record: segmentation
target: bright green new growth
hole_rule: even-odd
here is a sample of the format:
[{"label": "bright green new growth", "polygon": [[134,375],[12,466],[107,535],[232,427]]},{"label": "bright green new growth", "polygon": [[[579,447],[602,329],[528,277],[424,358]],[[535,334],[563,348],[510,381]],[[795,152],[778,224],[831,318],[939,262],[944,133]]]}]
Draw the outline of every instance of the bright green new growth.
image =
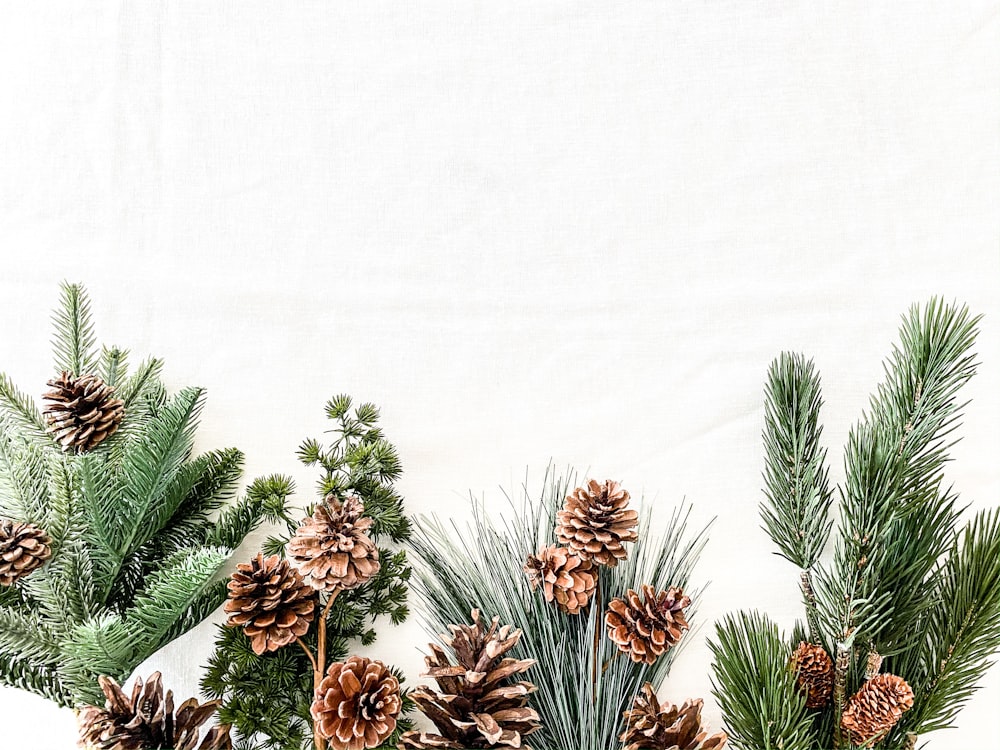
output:
[{"label": "bright green new growth", "polygon": [[[410,569],[404,552],[386,548],[384,542],[399,543],[409,538],[411,527],[394,484],[402,470],[397,451],[378,428],[379,411],[368,402],[351,411],[351,399],[343,394],[326,403],[326,416],[334,422],[335,441],[327,449],[311,438],[303,442],[297,456],[306,465],[321,467],[319,495],[354,493],[364,501],[365,515],[373,519],[370,536],[379,545],[380,571],[368,584],[339,593],[327,617],[327,665],[346,658],[354,642],[369,646],[376,640],[375,620],[386,615],[395,626],[408,617],[406,601]],[[313,699],[313,667],[305,651],[294,644],[257,656],[241,628],[220,626],[215,648],[200,687],[211,699],[222,699],[219,723],[233,725],[236,750],[309,750],[313,745],[312,723],[309,710]],[[264,555],[285,554],[285,546],[301,520],[284,506],[279,516],[289,535],[269,538],[264,546]],[[380,747],[394,749],[401,733],[413,727],[409,720],[401,716],[396,732]],[[291,478],[275,476],[267,481],[283,484],[282,503],[294,490]],[[303,641],[314,654],[318,646],[315,622]],[[404,693],[403,714],[412,710],[412,704]],[[313,513],[313,504],[301,511],[303,517]],[[404,678],[398,670],[392,670],[402,685]]]},{"label": "bright green new growth", "polygon": [[[904,316],[900,342],[885,365],[886,378],[872,398],[869,412],[851,432],[845,452],[845,484],[839,488],[840,521],[832,563],[818,567],[817,558],[829,535],[826,452],[818,446],[819,377],[801,355],[783,354],[771,367],[766,395],[766,503],[761,506],[766,528],[782,555],[800,568],[810,634],[799,630],[784,647],[786,663],[799,639],[823,645],[840,667],[836,670],[833,699],[828,707],[814,712],[808,748],[850,748],[849,740],[837,730],[846,700],[861,686],[869,654],[884,656],[880,671],[903,677],[915,692],[914,704],[879,747],[913,748],[920,734],[950,726],[1000,645],[1000,511],[982,512],[961,528],[957,495],[944,482],[944,469],[964,405],[957,393],[976,371],[974,347],[978,321],[965,309],[934,299]],[[784,682],[764,674],[749,683],[733,678],[763,656],[764,629],[772,627],[760,616],[743,614],[720,623],[715,646],[717,691],[736,748],[780,748],[780,744],[760,744],[766,718],[762,713],[757,730],[751,732],[758,691],[770,704],[789,700]]]},{"label": "bright green new growth", "polygon": [[264,485],[254,485],[241,500],[218,513],[236,493],[243,457],[236,449],[217,450],[192,458],[194,434],[205,397],[202,388],[186,388],[169,397],[159,378],[162,362],[150,358],[129,376],[126,351],[114,348],[97,351],[87,296],[79,285],[63,285],[61,305],[54,316],[55,373],[98,374],[126,404],[120,430],[86,454],[64,453],[48,434],[34,400],[15,388],[10,379],[0,373],[0,515],[40,526],[52,538],[53,555],[46,565],[9,587],[0,587],[0,681],[41,695],[64,706],[103,701],[96,677],[104,673],[122,683],[137,665],[168,642],[194,627],[222,603],[226,590],[214,575],[242,539],[276,508]]},{"label": "bright green new growth", "polygon": [[599,568],[599,597],[577,615],[566,614],[530,586],[523,569],[527,556],[554,542],[555,515],[576,483],[574,471],[560,477],[549,467],[540,497],[533,497],[525,484],[516,503],[509,495],[512,517],[497,522],[486,510],[485,501],[472,501],[472,523],[464,527],[429,517],[419,519],[411,544],[416,557],[414,585],[428,632],[446,634],[448,624],[470,623],[470,610],[478,607],[487,621],[494,616],[524,632],[510,657],[538,661],[524,676],[539,688],[530,701],[541,717],[542,729],[528,738],[534,750],[606,750],[620,746],[619,737],[624,727],[623,714],[646,681],[661,685],[685,639],[650,666],[633,663],[607,636],[603,618],[609,600],[649,583],[659,590],[675,585],[687,589],[691,573],[707,539],[707,528],[688,535],[689,507],[675,509],[665,531],[650,537],[650,505],[643,506],[638,525],[639,542],[629,546],[629,557],[613,568]]}]

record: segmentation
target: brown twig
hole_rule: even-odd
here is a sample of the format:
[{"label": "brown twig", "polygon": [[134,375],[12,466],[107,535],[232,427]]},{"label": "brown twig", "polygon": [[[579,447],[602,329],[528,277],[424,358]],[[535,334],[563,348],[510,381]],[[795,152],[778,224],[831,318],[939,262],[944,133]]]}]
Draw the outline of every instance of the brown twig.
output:
[{"label": "brown twig", "polygon": [[[326,652],[327,616],[341,589],[335,589],[329,596],[318,623],[317,628],[317,652],[315,660],[311,658],[314,671],[314,699],[317,695],[326,670]],[[326,742],[320,733],[319,727],[314,721],[314,743],[316,750],[324,750]]]}]

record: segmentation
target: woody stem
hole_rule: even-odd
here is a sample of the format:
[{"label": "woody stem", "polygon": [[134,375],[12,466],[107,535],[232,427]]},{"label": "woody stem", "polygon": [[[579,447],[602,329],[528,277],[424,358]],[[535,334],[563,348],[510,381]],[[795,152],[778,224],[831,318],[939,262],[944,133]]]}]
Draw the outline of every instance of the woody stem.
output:
[{"label": "woody stem", "polygon": [[596,620],[595,627],[593,647],[592,686],[592,698],[595,705],[597,701],[597,686],[599,654],[599,649],[602,625],[602,607],[600,578],[598,574],[598,580],[595,592],[595,601],[594,608]]},{"label": "woody stem", "polygon": [[[329,596],[318,623],[317,628],[317,651],[316,658],[312,661],[314,670],[314,698],[318,695],[320,684],[326,671],[326,651],[327,617],[332,606],[341,589],[335,589]],[[314,743],[316,750],[324,750],[325,743],[320,731],[318,723],[314,722]]]}]

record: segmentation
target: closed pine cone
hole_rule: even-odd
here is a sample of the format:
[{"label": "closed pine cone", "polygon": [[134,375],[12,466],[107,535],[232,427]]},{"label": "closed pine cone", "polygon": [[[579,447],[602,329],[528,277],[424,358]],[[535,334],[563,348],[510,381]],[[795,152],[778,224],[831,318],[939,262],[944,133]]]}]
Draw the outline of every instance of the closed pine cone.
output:
[{"label": "closed pine cone", "polygon": [[631,710],[625,712],[626,728],[620,739],[625,745],[624,750],[719,750],[725,746],[728,738],[723,731],[708,738],[701,724],[701,713],[703,701],[699,699],[687,701],[679,708],[668,703],[661,705],[651,684],[647,682],[643,687],[642,692],[636,697]]},{"label": "closed pine cone", "polygon": [[908,684],[900,677],[889,674],[879,674],[864,683],[855,695],[850,698],[841,718],[841,727],[848,735],[852,744],[863,747],[870,747],[881,740],[913,705],[914,693]]},{"label": "closed pine cone", "polygon": [[304,519],[288,545],[288,553],[292,562],[311,586],[321,591],[352,589],[364,584],[378,573],[380,566],[378,548],[367,535],[373,519],[363,516],[364,506],[359,496],[351,494],[341,502],[334,496],[328,496],[315,510],[311,517]]},{"label": "closed pine cone", "polygon": [[592,559],[596,564],[614,567],[619,560],[627,558],[624,543],[637,541],[638,514],[635,510],[627,509],[630,494],[616,482],[607,479],[603,484],[591,479],[586,487],[576,488],[566,499],[562,510],[557,513],[555,533],[559,543],[586,559]]},{"label": "closed pine cone", "polygon": [[691,599],[684,595],[682,589],[675,587],[657,593],[652,586],[642,585],[641,595],[632,590],[628,590],[624,599],[616,598],[611,601],[605,617],[609,637],[618,645],[619,650],[629,655],[633,661],[651,664],[676,644],[688,628],[684,609],[690,605]]},{"label": "closed pine cone", "polygon": [[142,679],[136,679],[130,698],[113,679],[103,676],[98,679],[106,698],[105,709],[87,705],[77,712],[79,735],[78,746],[87,750],[148,750],[155,749],[184,750],[231,750],[232,746],[228,726],[214,726],[198,745],[201,727],[217,711],[219,700],[201,704],[193,698],[185,701],[175,713],[172,691],[164,693],[160,672],[154,672],[143,686]]},{"label": "closed pine cone", "polygon": [[4,518],[0,523],[0,585],[10,586],[42,565],[51,557],[51,540],[43,530],[33,524],[17,522]]},{"label": "closed pine cone", "polygon": [[46,430],[65,451],[88,452],[116,432],[122,420],[124,412],[124,402],[114,397],[114,388],[95,375],[84,375],[77,377],[63,371],[59,377],[46,383],[53,389],[43,394],[43,400],[48,402],[44,412],[44,417],[47,424]]},{"label": "closed pine cone", "polygon": [[523,680],[514,682],[511,678],[526,671],[536,662],[502,657],[519,642],[521,631],[506,625],[498,629],[498,618],[493,618],[488,628],[481,620],[479,610],[472,610],[473,625],[452,625],[450,645],[457,663],[453,664],[442,648],[435,644],[430,645],[431,655],[424,657],[429,670],[424,674],[435,679],[440,692],[421,685],[409,694],[419,708],[436,725],[437,733],[413,731],[404,734],[398,747],[402,749],[425,750],[432,748],[459,750],[486,748],[517,748],[531,750],[523,739],[540,728],[538,713],[527,706],[528,695],[536,690],[535,685]]},{"label": "closed pine cone", "polygon": [[822,646],[804,642],[799,643],[791,658],[790,667],[796,674],[799,688],[805,692],[807,697],[806,706],[810,708],[821,708],[828,703],[832,694],[834,675],[834,665],[830,657]]},{"label": "closed pine cone", "polygon": [[583,559],[567,548],[559,547],[554,545],[542,549],[538,554],[528,556],[524,570],[534,590],[542,585],[544,598],[548,602],[555,600],[560,609],[570,614],[578,614],[588,603],[596,588],[597,582],[597,573],[591,561]]},{"label": "closed pine cone", "polygon": [[358,656],[350,656],[346,661],[331,664],[321,682],[311,707],[311,714],[321,735],[339,750],[362,750],[379,746],[395,731],[398,715],[402,707],[399,681],[382,662]]},{"label": "closed pine cone", "polygon": [[306,633],[315,615],[315,593],[303,580],[300,574],[286,561],[275,555],[265,559],[261,552],[251,562],[238,565],[228,584],[229,596],[224,608],[230,615],[226,625],[242,627],[250,639],[253,651],[259,655],[267,651],[273,651],[291,643]]}]

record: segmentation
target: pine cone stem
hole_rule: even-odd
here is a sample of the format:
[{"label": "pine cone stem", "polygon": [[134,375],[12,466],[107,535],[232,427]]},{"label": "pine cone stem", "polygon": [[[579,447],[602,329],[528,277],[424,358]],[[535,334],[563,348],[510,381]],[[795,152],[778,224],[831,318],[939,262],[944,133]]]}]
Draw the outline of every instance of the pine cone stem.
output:
[{"label": "pine cone stem", "polygon": [[[326,649],[327,619],[329,612],[341,589],[334,589],[329,595],[319,620],[317,634],[317,656],[313,661],[314,671],[314,696],[319,694],[320,686],[326,672]],[[320,731],[319,722],[314,722],[314,742],[316,750],[324,750],[326,742]]]}]

